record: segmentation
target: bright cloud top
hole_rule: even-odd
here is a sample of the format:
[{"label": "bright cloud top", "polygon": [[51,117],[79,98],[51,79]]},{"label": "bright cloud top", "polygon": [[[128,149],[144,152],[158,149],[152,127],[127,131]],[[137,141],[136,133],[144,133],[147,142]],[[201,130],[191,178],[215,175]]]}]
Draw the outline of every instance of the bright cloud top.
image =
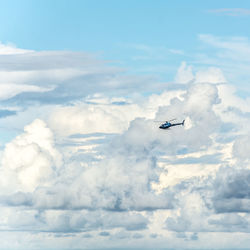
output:
[{"label": "bright cloud top", "polygon": [[[68,52],[46,52],[26,51],[2,46],[8,52],[0,54],[0,73],[3,77],[0,83],[2,90],[2,108],[17,112],[9,116],[3,116],[3,127],[14,123],[26,123],[22,131],[5,145],[1,151],[0,186],[0,225],[4,248],[11,248],[9,242],[14,242],[16,248],[24,247],[28,249],[65,248],[113,248],[123,246],[127,248],[155,247],[160,248],[164,245],[174,248],[201,248],[238,247],[236,239],[240,239],[242,248],[249,245],[248,235],[250,231],[249,150],[249,100],[238,97],[219,66],[197,67],[183,61],[176,73],[175,83],[161,83],[150,77],[131,76],[123,73],[119,68],[110,67],[104,62],[84,53]],[[187,120],[185,126],[175,127],[165,131],[159,129],[159,124],[154,122],[174,118]],[[214,46],[219,46],[222,42],[212,37],[199,37]],[[225,239],[225,243],[220,242],[221,236]]]}]

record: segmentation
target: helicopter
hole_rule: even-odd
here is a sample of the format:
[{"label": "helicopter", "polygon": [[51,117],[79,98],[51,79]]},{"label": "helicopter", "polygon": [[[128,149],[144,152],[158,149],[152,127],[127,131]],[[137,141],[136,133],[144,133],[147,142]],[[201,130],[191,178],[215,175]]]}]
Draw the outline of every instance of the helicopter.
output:
[{"label": "helicopter", "polygon": [[180,123],[172,123],[170,122],[175,120],[177,119],[173,119],[169,121],[167,121],[159,126],[160,129],[168,129],[173,126],[177,126],[180,125],[184,126],[184,124],[185,120],[184,120]]}]

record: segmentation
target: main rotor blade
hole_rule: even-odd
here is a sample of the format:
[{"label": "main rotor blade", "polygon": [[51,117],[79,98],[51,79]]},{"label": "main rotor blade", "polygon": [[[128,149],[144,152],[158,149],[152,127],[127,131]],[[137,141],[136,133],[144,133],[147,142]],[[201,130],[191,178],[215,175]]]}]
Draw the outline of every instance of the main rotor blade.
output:
[{"label": "main rotor blade", "polygon": [[156,122],[170,122],[176,120],[176,118],[172,119],[168,121],[169,120],[161,121],[153,121]]}]

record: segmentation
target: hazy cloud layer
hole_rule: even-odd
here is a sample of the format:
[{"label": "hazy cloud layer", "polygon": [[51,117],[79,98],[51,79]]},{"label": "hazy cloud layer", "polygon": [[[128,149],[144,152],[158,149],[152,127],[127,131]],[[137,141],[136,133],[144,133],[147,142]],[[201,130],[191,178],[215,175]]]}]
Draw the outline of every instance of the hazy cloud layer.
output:
[{"label": "hazy cloud layer", "polygon": [[86,97],[87,95],[97,93],[103,93],[110,94],[110,92],[118,94],[127,94],[132,91],[142,89],[149,91],[153,89],[162,88],[153,77],[149,77],[129,76],[120,74],[123,70],[118,68],[107,66],[107,62],[97,59],[92,55],[82,52],[60,51],[43,51],[39,52],[26,50],[19,50],[10,46],[2,46],[0,53],[0,91],[1,89],[0,99],[5,101],[5,103],[22,105],[30,103],[65,103]]}]

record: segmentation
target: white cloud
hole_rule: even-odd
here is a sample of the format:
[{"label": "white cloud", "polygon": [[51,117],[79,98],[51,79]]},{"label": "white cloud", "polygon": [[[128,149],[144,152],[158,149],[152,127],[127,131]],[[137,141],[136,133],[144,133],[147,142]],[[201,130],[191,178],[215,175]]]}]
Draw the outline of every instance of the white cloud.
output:
[{"label": "white cloud", "polygon": [[[102,95],[88,96],[83,102],[77,102],[74,106],[58,107],[52,110],[49,120],[49,124],[54,131],[62,136],[66,136],[71,134],[84,133],[120,133],[124,131],[128,128],[130,122],[139,117],[144,117],[148,119],[153,119],[157,110],[161,106],[169,105],[171,100],[177,97],[181,99],[185,91],[180,90],[176,91],[165,91],[158,95],[154,94],[151,95],[147,98],[142,97],[130,98],[108,98]],[[142,99],[138,103],[138,99]]]},{"label": "white cloud", "polygon": [[10,44],[5,45],[5,44],[0,43],[0,55],[11,55],[22,54],[34,52],[31,50],[27,50],[18,48],[17,49],[14,45]]},{"label": "white cloud", "polygon": [[[220,37],[207,34],[200,34],[199,38],[203,45],[203,50],[198,52],[196,56],[196,63],[199,65],[210,65],[213,67],[220,68],[228,82],[229,82],[235,86],[237,86],[237,90],[245,91],[249,92],[248,86],[249,72],[249,68],[250,60],[249,62],[250,48],[250,43],[248,37],[236,37],[238,36],[230,37]],[[208,54],[204,48],[208,49],[209,53]]]},{"label": "white cloud", "polygon": [[28,84],[41,83],[42,81],[46,82],[44,84],[46,87],[46,83],[51,82],[59,83],[71,79],[89,74],[92,70],[72,68],[68,67],[70,68],[59,69],[61,68],[55,69],[40,69],[30,70],[28,69],[7,71],[3,70],[0,71],[0,84],[9,83],[24,84],[24,83]]},{"label": "white cloud", "polygon": [[[213,239],[212,247],[216,248],[220,242],[219,236],[225,236],[224,247],[230,246],[237,231],[242,233],[239,237],[247,247],[249,240],[245,234],[249,235],[249,167],[248,146],[249,101],[236,96],[235,91],[225,81],[224,71],[217,66],[207,68],[182,64],[177,73],[174,90],[167,89],[159,94],[149,92],[148,96],[130,93],[145,87],[140,87],[141,79],[120,76],[117,70],[108,68],[98,61],[85,55],[66,52],[32,52],[15,56],[16,66],[6,66],[0,55],[0,67],[5,84],[12,84],[12,91],[3,90],[3,98],[11,98],[11,92],[17,89],[16,95],[20,94],[18,86],[24,91],[44,91],[55,85],[55,90],[50,91],[39,97],[52,102],[50,106],[38,106],[30,107],[14,118],[7,118],[2,124],[9,119],[12,127],[20,126],[32,117],[39,117],[24,128],[24,132],[6,144],[1,154],[0,185],[0,229],[11,239],[16,233],[16,247],[32,248],[36,246],[61,248],[80,247],[117,247],[122,240],[124,247],[158,246],[167,245],[175,248],[188,247],[192,248],[209,247]],[[181,121],[186,118],[186,127],[179,126],[166,130],[160,130],[154,120],[168,120],[175,118]],[[52,105],[56,98],[65,98],[61,105]],[[31,100],[37,96],[26,95]],[[110,94],[111,90],[115,90],[116,95]],[[7,70],[12,72],[8,79]],[[235,117],[242,119],[239,124]],[[7,61],[11,62],[11,57],[6,57]],[[122,95],[129,92],[129,96]]]},{"label": "white cloud", "polygon": [[225,83],[226,81],[226,80],[222,72],[219,68],[209,68],[206,70],[198,71],[195,76],[195,81],[198,83]]},{"label": "white cloud", "polygon": [[[3,95],[2,99],[8,100],[12,104],[18,102],[24,105],[31,101],[37,103],[64,103],[81,99],[89,95],[93,95],[97,92],[109,94],[114,93],[127,94],[139,89],[144,89],[144,91],[150,91],[159,88],[160,84],[155,84],[155,79],[152,77],[123,75],[119,73],[124,70],[115,67],[107,66],[106,62],[86,53],[81,52],[59,51],[29,51],[15,50],[11,47],[1,45],[7,52],[0,53],[0,84]],[[8,52],[8,48],[12,48],[13,52]],[[10,94],[10,87],[13,90]],[[15,90],[11,86],[17,87]]]},{"label": "white cloud", "polygon": [[79,133],[94,133],[98,132],[107,133],[119,133],[125,130],[128,126],[128,122],[136,117],[140,112],[140,108],[136,105],[132,105],[120,106],[109,104],[111,105],[98,105],[80,104],[80,105],[69,107],[60,107],[54,110],[55,111],[51,114],[49,122],[52,128],[58,133],[63,136]]},{"label": "white cloud", "polygon": [[26,92],[37,92],[42,93],[47,92],[52,90],[54,88],[45,88],[37,86],[32,85],[18,84],[7,83],[5,84],[0,84],[0,100],[5,100],[13,97],[21,93]]},{"label": "white cloud", "polygon": [[250,153],[249,155],[250,147],[250,136],[248,135],[243,135],[235,140],[233,147],[233,152],[234,156],[241,160],[243,160],[250,159]]},{"label": "white cloud", "polygon": [[[226,51],[231,51],[231,53],[236,52],[239,54],[238,57],[231,57],[231,59],[242,59],[242,57],[244,53],[249,54],[250,50],[249,49],[249,42],[248,38],[244,37],[219,37],[207,34],[201,34],[200,36],[199,34],[199,39],[203,42],[208,44],[216,48],[218,48],[223,49],[220,55],[223,56],[230,56],[230,54],[227,54]],[[247,57],[246,60],[248,60]]]},{"label": "white cloud", "polygon": [[179,68],[175,77],[175,82],[184,84],[187,83],[192,82],[190,81],[194,80],[194,76],[192,71],[192,67],[191,66],[187,66],[186,62],[182,62],[180,67]]},{"label": "white cloud", "polygon": [[[33,123],[29,125],[24,128],[24,133],[16,137],[14,140],[7,144],[3,153],[2,160],[3,171],[9,172],[9,175],[17,179],[19,185],[21,186],[17,189],[20,191],[34,191],[37,186],[43,183],[45,186],[48,179],[53,177],[54,173],[54,169],[59,167],[61,163],[61,157],[58,151],[54,147],[54,142],[53,135],[51,131],[42,120],[37,119]],[[6,180],[4,181],[7,186]]]},{"label": "white cloud", "polygon": [[211,67],[203,70],[199,70],[195,72],[195,76],[193,73],[193,69],[191,65],[188,66],[186,62],[182,62],[179,68],[175,77],[175,82],[177,83],[186,84],[191,82],[202,83],[212,83],[216,84],[220,83],[224,83],[227,81],[226,80],[221,69],[219,68]]},{"label": "white cloud", "polygon": [[246,16],[250,15],[250,9],[242,8],[224,8],[220,9],[217,9],[209,10],[209,12],[214,13],[231,16]]}]

